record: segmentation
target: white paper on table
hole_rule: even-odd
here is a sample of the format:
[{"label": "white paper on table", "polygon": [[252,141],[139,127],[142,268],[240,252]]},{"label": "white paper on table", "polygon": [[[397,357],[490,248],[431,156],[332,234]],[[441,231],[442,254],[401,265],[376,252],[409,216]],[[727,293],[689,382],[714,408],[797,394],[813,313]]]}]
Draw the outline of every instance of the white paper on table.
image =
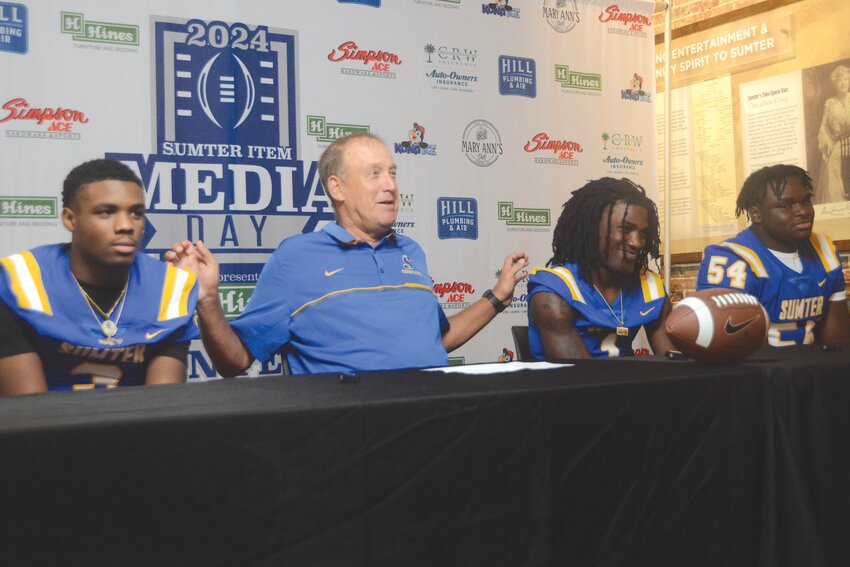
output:
[{"label": "white paper on table", "polygon": [[499,363],[477,364],[470,365],[429,368],[424,370],[430,371],[448,373],[456,373],[476,375],[481,375],[520,371],[521,370],[546,370],[556,368],[561,368],[575,366],[571,364],[552,363],[543,361],[533,362],[525,362],[513,361],[515,362]]}]

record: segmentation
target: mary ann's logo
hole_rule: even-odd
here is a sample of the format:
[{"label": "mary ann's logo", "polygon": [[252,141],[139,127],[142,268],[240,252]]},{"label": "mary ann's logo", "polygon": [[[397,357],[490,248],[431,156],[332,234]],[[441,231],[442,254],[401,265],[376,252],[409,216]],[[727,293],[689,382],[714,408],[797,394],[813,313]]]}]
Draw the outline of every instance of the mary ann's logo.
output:
[{"label": "mary ann's logo", "polygon": [[544,0],[543,11],[543,17],[552,29],[560,33],[565,33],[571,31],[581,20],[579,11],[575,0]]},{"label": "mary ann's logo", "polygon": [[461,146],[462,151],[471,162],[480,167],[486,167],[491,165],[503,154],[503,145],[498,131],[494,125],[484,119],[478,119],[469,123],[464,130]]}]

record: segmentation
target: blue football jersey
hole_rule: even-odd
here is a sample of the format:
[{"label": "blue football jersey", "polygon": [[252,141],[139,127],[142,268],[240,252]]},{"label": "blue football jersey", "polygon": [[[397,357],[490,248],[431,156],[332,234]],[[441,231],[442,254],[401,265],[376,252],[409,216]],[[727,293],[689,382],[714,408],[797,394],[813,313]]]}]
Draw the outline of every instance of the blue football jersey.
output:
[{"label": "blue football jersey", "polygon": [[830,296],[845,289],[843,274],[834,244],[827,236],[813,233],[808,241],[798,248],[803,270],[799,274],[787,266],[765,247],[749,227],[733,238],[706,248],[697,279],[697,290],[717,287],[743,291],[758,298],[771,318],[767,342],[774,346],[786,346],[796,344],[810,344],[814,342],[814,328],[826,312]]},{"label": "blue football jersey", "polygon": [[[534,294],[542,291],[553,293],[564,299],[575,312],[575,327],[592,357],[633,356],[632,344],[640,328],[657,320],[662,313],[666,295],[661,278],[653,272],[646,271],[641,273],[638,285],[623,290],[622,294],[613,305],[609,305],[590,283],[581,278],[578,263],[567,263],[561,266],[543,267],[532,270],[528,285],[529,305]],[[532,320],[529,311],[529,341],[532,353],[538,359],[546,359],[539,331]],[[623,318],[623,326],[628,329],[628,335],[617,335],[621,313]]]},{"label": "blue football jersey", "polygon": [[143,384],[151,353],[161,341],[184,342],[198,337],[199,333],[193,317],[198,295],[195,273],[153,259],[143,254],[137,254],[129,272],[129,280],[123,302],[112,314],[111,320],[117,320],[117,331],[113,337],[107,338],[100,327],[101,317],[94,314],[72,274],[67,245],[47,245],[0,259],[0,299],[35,332],[37,349],[50,390],[82,389]]}]

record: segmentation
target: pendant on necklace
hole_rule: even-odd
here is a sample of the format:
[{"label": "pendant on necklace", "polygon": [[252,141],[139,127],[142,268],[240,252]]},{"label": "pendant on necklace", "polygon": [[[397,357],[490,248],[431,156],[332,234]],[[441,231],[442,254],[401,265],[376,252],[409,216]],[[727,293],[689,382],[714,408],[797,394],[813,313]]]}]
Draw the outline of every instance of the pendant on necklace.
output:
[{"label": "pendant on necklace", "polygon": [[111,320],[107,319],[101,323],[100,327],[103,333],[107,339],[111,339],[115,335],[117,331],[117,324]]},{"label": "pendant on necklace", "polygon": [[618,326],[616,330],[616,334],[619,336],[628,336],[629,334],[629,329],[626,327],[622,326]]}]

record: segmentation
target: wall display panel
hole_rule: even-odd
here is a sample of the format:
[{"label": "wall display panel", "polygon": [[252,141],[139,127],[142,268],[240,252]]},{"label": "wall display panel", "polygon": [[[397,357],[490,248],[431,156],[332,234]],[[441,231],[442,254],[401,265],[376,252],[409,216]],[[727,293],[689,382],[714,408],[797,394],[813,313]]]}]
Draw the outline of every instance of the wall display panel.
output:
[{"label": "wall display panel", "polygon": [[[244,310],[266,258],[286,236],[318,230],[334,216],[316,170],[316,160],[331,141],[349,132],[372,132],[384,139],[398,165],[399,209],[395,231],[418,240],[426,252],[435,292],[448,316],[458,312],[494,285],[505,254],[525,249],[536,267],[550,258],[552,232],[564,200],[587,180],[603,176],[628,177],[656,192],[652,1],[516,0],[507,3],[455,0],[233,2],[226,0],[126,3],[77,0],[73,2],[0,2],[0,154],[4,166],[0,190],[0,256],[69,237],[59,221],[61,180],[74,165],[98,157],[118,158],[139,172],[145,186],[148,213],[144,250],[157,257],[180,239],[203,239],[222,263],[221,300],[229,319]],[[494,361],[514,350],[509,326],[526,323],[525,284],[519,284],[513,305],[467,345],[452,354],[457,362]],[[198,342],[191,350],[190,378],[214,378],[211,363]],[[280,358],[251,369],[252,374],[280,373]]]},{"label": "wall display panel", "polygon": [[[850,239],[850,46],[844,39],[843,23],[850,19],[850,4],[839,0],[802,0],[672,40],[671,60],[671,155],[671,207],[672,253],[701,252],[705,245],[733,235],[746,225],[746,218],[735,219],[735,199],[745,178],[758,168],[777,163],[791,163],[807,169],[815,183],[815,229],[837,240]],[[656,46],[656,77],[660,91],[664,83],[665,57],[662,43]],[[664,117],[658,110],[658,131],[663,133]],[[663,184],[663,163],[659,163],[659,184]],[[660,110],[667,93],[658,92]]]}]

